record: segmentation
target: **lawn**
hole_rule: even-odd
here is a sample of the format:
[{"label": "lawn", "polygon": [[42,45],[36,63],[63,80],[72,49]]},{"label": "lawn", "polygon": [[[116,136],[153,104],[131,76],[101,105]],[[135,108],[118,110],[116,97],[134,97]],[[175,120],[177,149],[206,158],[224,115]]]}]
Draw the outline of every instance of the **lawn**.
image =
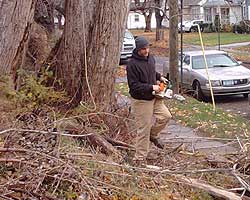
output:
[{"label": "lawn", "polygon": [[[220,33],[220,45],[227,44],[242,42],[249,42],[250,40],[250,34],[244,34],[226,33]],[[202,34],[204,45],[209,46],[214,46],[218,45],[218,33],[202,33]],[[200,41],[199,34],[197,33],[185,33],[184,36],[184,42],[185,44],[189,44],[200,45]]]},{"label": "lawn", "polygon": [[[244,34],[226,33],[220,33],[220,44],[228,44],[242,42],[249,42],[250,40],[250,34]],[[218,33],[202,33],[202,36],[204,44],[208,46],[214,46],[218,44]],[[199,35],[196,31],[196,33],[184,33],[184,42],[185,44],[189,44],[200,45],[200,40]],[[154,30],[151,32],[146,32],[146,33],[142,30],[131,30],[132,34],[136,36],[142,35],[146,37],[153,45],[155,41],[155,30]],[[168,39],[169,30],[167,28],[164,33],[165,35],[165,42],[162,47],[167,47],[164,45],[167,45]],[[180,38],[180,33],[179,35],[179,40]]]},{"label": "lawn", "polygon": [[[162,41],[155,41],[155,31],[150,32],[146,32],[146,33],[142,30],[130,30],[133,34],[135,36],[141,36],[141,35],[145,37],[149,40],[152,45],[150,49],[151,53],[156,56],[164,56],[168,57],[169,55],[169,49],[168,45],[169,41],[169,35],[168,37],[169,32],[167,28],[164,33],[165,37],[166,38]],[[243,34],[225,33],[221,33],[220,38],[221,36],[221,45],[224,44],[234,43],[239,42],[249,42],[250,40],[250,34]],[[250,47],[248,46],[244,46],[246,47],[240,47],[232,49],[231,55],[238,60],[248,62],[250,61],[250,57],[248,52],[250,51]],[[198,33],[184,33],[184,49],[188,47],[190,45],[200,45],[200,39]],[[205,50],[207,46],[216,46],[218,43],[218,34],[216,33],[202,33],[203,43],[204,41],[205,48]],[[179,41],[180,39],[180,33],[179,35]],[[241,53],[244,52],[246,53]],[[179,44],[180,45],[180,41]],[[180,50],[180,46],[179,47]]]},{"label": "lawn", "polygon": [[[167,103],[174,117],[174,119],[185,126],[191,127],[196,129],[203,133],[207,136],[214,137],[235,138],[235,136],[239,136],[243,138],[249,137],[250,127],[248,120],[238,115],[231,113],[227,112],[220,108],[216,108],[216,112],[214,112],[211,104],[197,101],[197,100],[190,97],[187,97],[185,102],[182,103],[177,101],[172,100]],[[192,113],[192,116],[189,114]]]}]

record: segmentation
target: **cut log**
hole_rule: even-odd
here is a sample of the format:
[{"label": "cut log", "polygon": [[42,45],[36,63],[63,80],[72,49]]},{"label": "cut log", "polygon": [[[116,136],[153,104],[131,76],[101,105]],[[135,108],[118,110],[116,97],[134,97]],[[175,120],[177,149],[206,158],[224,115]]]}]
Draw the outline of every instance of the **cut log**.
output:
[{"label": "cut log", "polygon": [[99,148],[100,149],[102,153],[109,155],[113,154],[120,155],[119,151],[111,144],[105,139],[101,136],[97,134],[92,134],[88,136],[87,135],[87,139],[90,144],[96,148]]},{"label": "cut log", "polygon": [[86,139],[90,145],[94,147],[96,149],[100,149],[101,152],[108,155],[114,154],[119,156],[120,154],[118,150],[102,136],[96,133],[94,133],[94,130],[83,126],[76,121],[78,120],[71,119],[67,119],[69,120],[64,120],[60,121],[57,125],[57,129],[61,132],[65,132],[63,131],[78,133],[82,134],[83,130],[85,132],[83,133],[93,133],[89,135],[87,134],[86,135],[86,137],[81,137],[81,139]]}]

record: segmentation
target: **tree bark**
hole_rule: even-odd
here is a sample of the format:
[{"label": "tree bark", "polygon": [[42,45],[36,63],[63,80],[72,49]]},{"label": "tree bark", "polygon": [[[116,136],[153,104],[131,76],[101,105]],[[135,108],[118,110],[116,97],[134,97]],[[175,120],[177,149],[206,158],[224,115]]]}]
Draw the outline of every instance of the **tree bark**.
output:
[{"label": "tree bark", "polygon": [[173,89],[174,93],[178,93],[179,91],[178,72],[178,1],[174,0],[169,0],[169,16],[170,14],[169,20],[170,24],[169,25],[169,38],[171,38],[169,41],[169,61],[170,77],[171,82],[172,80],[173,85]]},{"label": "tree bark", "polygon": [[2,0],[0,3],[0,63],[0,74],[9,74],[11,73],[15,74],[19,66],[18,65],[23,61],[27,44],[29,38],[29,34],[33,20],[35,5],[37,0],[11,0],[13,1],[6,0]]},{"label": "tree bark", "polygon": [[125,28],[125,24],[127,17],[130,0],[97,1],[89,0],[85,1],[81,0],[67,1],[66,3],[66,9],[65,13],[66,21],[61,42],[53,60],[56,77],[59,79],[60,86],[71,96],[73,105],[77,104],[81,101],[88,103],[94,101],[98,108],[106,111],[110,109],[114,99],[114,92],[115,72],[119,62],[120,50]]}]

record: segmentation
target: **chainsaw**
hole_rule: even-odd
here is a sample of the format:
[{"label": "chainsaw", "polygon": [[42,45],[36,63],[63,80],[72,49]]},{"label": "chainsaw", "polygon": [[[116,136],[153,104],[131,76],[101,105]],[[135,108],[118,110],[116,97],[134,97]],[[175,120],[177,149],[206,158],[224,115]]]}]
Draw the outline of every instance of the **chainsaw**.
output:
[{"label": "chainsaw", "polygon": [[185,97],[184,97],[181,95],[177,94],[173,94],[172,85],[171,81],[166,81],[168,82],[160,82],[159,87],[160,85],[160,91],[158,92],[153,91],[152,94],[156,96],[156,98],[160,98],[162,99],[164,98],[171,99],[173,98],[180,101],[185,101]]},{"label": "chainsaw", "polygon": [[153,91],[153,93],[152,94],[156,96],[158,98],[172,98],[173,93],[172,88],[171,90],[172,85],[170,81],[166,82],[161,81],[159,85],[160,86],[160,90],[159,92]]}]

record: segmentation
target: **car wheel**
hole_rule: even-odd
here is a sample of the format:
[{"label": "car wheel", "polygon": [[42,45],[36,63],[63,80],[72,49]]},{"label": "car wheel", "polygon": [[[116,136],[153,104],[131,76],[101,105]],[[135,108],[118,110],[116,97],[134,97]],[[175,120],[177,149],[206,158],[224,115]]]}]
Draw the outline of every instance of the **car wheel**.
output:
[{"label": "car wheel", "polygon": [[248,98],[249,96],[249,94],[248,93],[244,93],[243,96],[244,98]]},{"label": "car wheel", "polygon": [[190,32],[197,32],[197,29],[195,27],[191,27],[190,30]]},{"label": "car wheel", "polygon": [[200,84],[198,81],[195,81],[193,85],[193,91],[194,89],[193,96],[193,97],[197,99],[199,101],[201,101],[205,99],[205,97],[201,89]]},{"label": "car wheel", "polygon": [[129,60],[127,59],[120,59],[119,65],[127,65]]}]

